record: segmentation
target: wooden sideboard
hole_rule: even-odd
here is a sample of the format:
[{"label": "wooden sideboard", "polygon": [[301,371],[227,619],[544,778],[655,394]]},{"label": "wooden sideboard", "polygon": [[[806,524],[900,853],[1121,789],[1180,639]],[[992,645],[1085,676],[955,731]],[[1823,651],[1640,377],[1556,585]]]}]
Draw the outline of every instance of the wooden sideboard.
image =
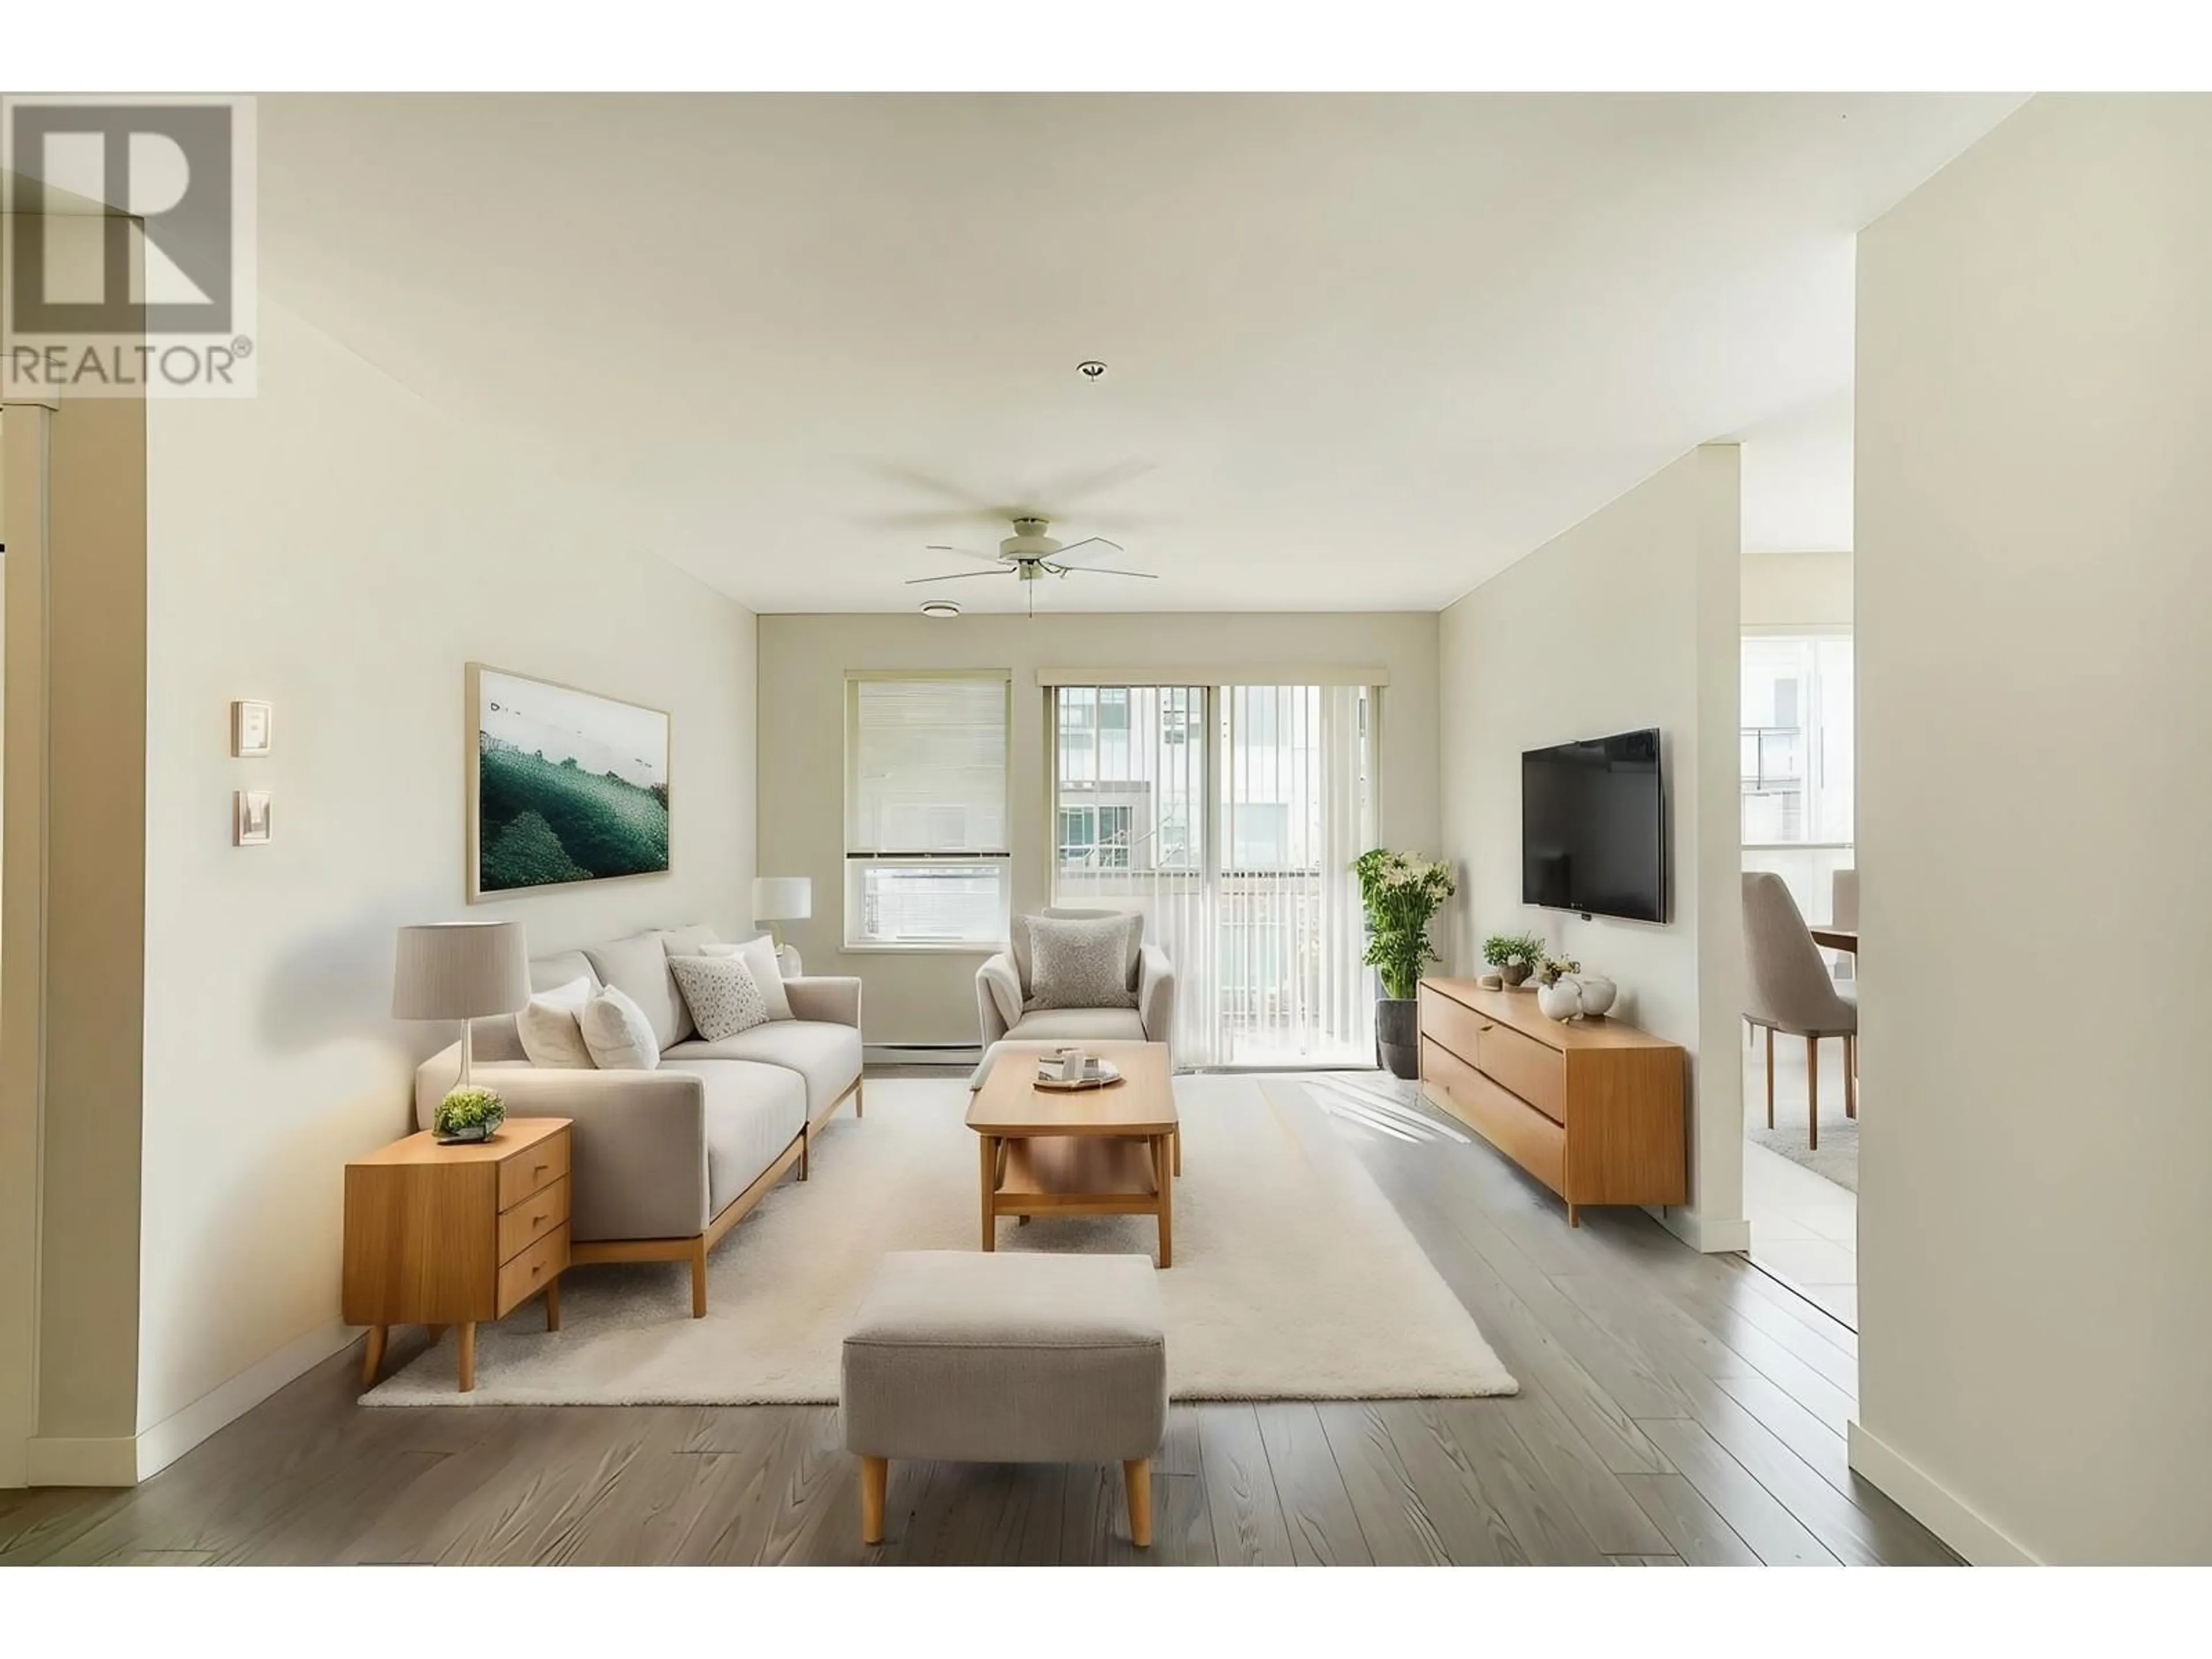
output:
[{"label": "wooden sideboard", "polygon": [[1540,1013],[1533,990],[1485,990],[1469,978],[1425,978],[1419,988],[1421,1082],[1427,1099],[1449,1111],[1565,1200],[1569,1225],[1577,1225],[1584,1204],[1679,1205],[1687,1200],[1684,1101],[1686,1055],[1681,1047],[1607,1018],[1556,1023]]}]

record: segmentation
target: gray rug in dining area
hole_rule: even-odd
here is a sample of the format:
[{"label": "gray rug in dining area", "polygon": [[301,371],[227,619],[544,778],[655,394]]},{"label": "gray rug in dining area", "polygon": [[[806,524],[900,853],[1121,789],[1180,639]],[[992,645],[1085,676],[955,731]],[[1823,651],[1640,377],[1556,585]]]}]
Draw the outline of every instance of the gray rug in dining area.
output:
[{"label": "gray rug in dining area", "polygon": [[1832,1108],[1823,1099],[1818,1151],[1808,1149],[1808,1131],[1802,1095],[1795,1103],[1794,1116],[1784,1098],[1777,1098],[1777,1127],[1764,1127],[1764,1097],[1746,1093],[1747,1139],[1856,1194],[1857,1188],[1859,1121],[1844,1116],[1840,1102]]}]

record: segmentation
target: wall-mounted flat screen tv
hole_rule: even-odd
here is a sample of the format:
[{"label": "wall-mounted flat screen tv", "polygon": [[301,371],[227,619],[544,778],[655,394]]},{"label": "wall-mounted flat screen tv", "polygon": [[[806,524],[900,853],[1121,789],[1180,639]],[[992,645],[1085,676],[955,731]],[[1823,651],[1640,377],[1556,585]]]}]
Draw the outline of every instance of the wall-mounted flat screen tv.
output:
[{"label": "wall-mounted flat screen tv", "polygon": [[1522,759],[1523,902],[1538,906],[1653,922],[1667,920],[1666,812],[1660,732],[1655,728],[1525,751]]}]

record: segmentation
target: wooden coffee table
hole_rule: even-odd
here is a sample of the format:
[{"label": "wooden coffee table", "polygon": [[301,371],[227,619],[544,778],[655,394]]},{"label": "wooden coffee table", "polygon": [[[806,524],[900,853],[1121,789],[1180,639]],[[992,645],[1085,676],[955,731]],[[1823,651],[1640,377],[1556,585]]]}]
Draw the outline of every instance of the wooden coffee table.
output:
[{"label": "wooden coffee table", "polygon": [[1100,1089],[1066,1091],[1037,1089],[1034,1084],[1037,1058],[1052,1046],[1003,1048],[965,1120],[980,1137],[981,1249],[995,1249],[995,1223],[1000,1217],[1132,1214],[1157,1216],[1158,1230],[1158,1266],[1165,1270],[1172,1262],[1172,1180],[1180,1165],[1180,1133],[1165,1044],[1127,1042],[1083,1042],[1085,1051],[1108,1059],[1123,1073],[1121,1083]]}]

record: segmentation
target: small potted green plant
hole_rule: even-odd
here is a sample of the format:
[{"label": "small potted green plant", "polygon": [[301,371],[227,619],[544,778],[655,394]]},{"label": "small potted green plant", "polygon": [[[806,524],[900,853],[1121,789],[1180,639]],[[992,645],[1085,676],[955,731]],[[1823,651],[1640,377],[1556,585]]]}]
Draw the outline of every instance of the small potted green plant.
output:
[{"label": "small potted green plant", "polygon": [[445,1096],[435,1113],[433,1126],[434,1139],[441,1144],[465,1144],[482,1142],[491,1139],[505,1120],[506,1109],[502,1097],[492,1089],[472,1085],[455,1088]]},{"label": "small potted green plant", "polygon": [[1545,956],[1544,942],[1531,934],[1499,934],[1490,935],[1483,945],[1483,955],[1486,964],[1498,970],[1501,980],[1506,987],[1518,987],[1525,981]]}]

